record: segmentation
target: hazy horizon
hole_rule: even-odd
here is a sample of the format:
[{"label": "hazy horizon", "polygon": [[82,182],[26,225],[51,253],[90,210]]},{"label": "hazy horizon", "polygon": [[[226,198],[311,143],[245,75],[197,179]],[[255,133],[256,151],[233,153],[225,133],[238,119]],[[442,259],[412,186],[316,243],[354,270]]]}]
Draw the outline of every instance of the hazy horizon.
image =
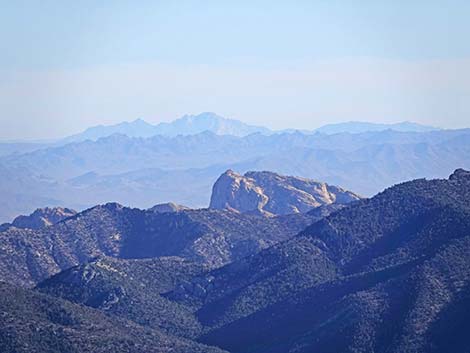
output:
[{"label": "hazy horizon", "polygon": [[142,1],[137,5],[132,2],[97,3],[93,1],[74,3],[19,1],[5,3],[0,14],[0,46],[3,54],[0,61],[0,140],[56,138],[73,134],[95,125],[108,125],[141,118],[153,124],[171,121],[184,115],[209,111],[253,125],[262,125],[275,130],[290,128],[311,130],[329,123],[352,121],[387,123],[406,121],[446,128],[467,128],[470,111],[470,46],[465,45],[470,34],[470,2],[455,0],[449,1],[380,2],[366,1],[359,6],[353,1],[316,2],[300,1],[293,4],[274,4],[264,1],[226,4],[210,1],[203,4],[190,1],[179,3]]},{"label": "hazy horizon", "polygon": [[185,117],[186,116],[195,116],[202,115],[207,113],[216,115],[224,119],[235,120],[251,126],[265,127],[274,132],[280,132],[290,130],[309,131],[313,131],[324,126],[329,125],[353,123],[366,123],[390,125],[405,123],[415,123],[423,126],[441,129],[448,129],[446,127],[417,123],[414,121],[406,120],[385,122],[375,121],[351,120],[327,122],[324,124],[312,127],[288,128],[290,127],[280,128],[277,129],[263,124],[250,123],[239,119],[223,116],[215,112],[209,111],[211,112],[201,112],[193,114],[188,113],[173,119],[156,121],[152,121],[143,117],[114,122],[108,124],[99,122],[95,125],[87,126],[81,129],[64,135],[37,137],[10,138],[10,139],[0,138],[0,143],[23,142],[50,142],[82,133],[91,128],[100,127],[108,127],[128,123],[130,124],[140,120],[152,125],[155,126],[161,123],[170,123],[174,121]]}]

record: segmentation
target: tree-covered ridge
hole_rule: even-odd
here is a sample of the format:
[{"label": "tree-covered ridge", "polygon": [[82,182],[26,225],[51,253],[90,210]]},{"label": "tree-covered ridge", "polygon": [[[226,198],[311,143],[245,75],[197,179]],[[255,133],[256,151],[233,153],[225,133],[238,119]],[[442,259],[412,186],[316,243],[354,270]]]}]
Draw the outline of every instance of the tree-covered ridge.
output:
[{"label": "tree-covered ridge", "polygon": [[235,260],[257,252],[294,235],[316,220],[322,217],[323,213],[308,214],[271,218],[238,214],[234,212],[203,209],[161,213],[124,207],[114,202],[92,208],[51,226],[35,230],[11,227],[0,233],[0,279],[18,284],[32,286],[54,274],[73,266],[84,263],[98,256],[108,256],[122,258],[149,258],[163,256],[179,256],[214,267],[218,267]]},{"label": "tree-covered ridge", "polygon": [[155,329],[146,328],[129,321],[115,317],[111,317],[97,310],[74,304],[68,301],[50,296],[26,289],[15,287],[0,281],[0,345],[2,353],[24,353],[39,352],[62,353],[66,352],[79,353],[85,352],[108,353],[139,353],[143,352],[156,353],[174,352],[179,353],[195,352],[204,353],[223,353],[220,349],[199,344],[193,341],[172,336]]},{"label": "tree-covered ridge", "polygon": [[170,293],[170,297],[198,308],[197,317],[207,327],[203,342],[215,344],[234,352],[333,352],[337,351],[398,352],[442,351],[447,344],[454,344],[456,351],[464,351],[470,344],[461,332],[456,344],[447,333],[453,318],[463,321],[455,306],[464,312],[468,310],[467,289],[470,284],[470,204],[470,178],[468,172],[458,170],[447,180],[417,180],[397,185],[370,199],[361,201],[343,209],[313,224],[297,236],[261,252],[213,271],[197,281],[205,284],[204,291],[193,292],[183,286]]},{"label": "tree-covered ridge", "polygon": [[104,257],[66,270],[40,283],[37,287],[39,291],[63,298],[76,303],[99,309],[107,314],[111,314],[128,319],[145,326],[162,330],[168,333],[184,337],[194,338],[201,333],[201,326],[190,310],[161,296],[162,293],[172,290],[176,284],[189,280],[207,270],[203,265],[177,257],[133,260]]},{"label": "tree-covered ridge", "polygon": [[[457,170],[447,179],[415,180],[393,186],[372,198],[345,205],[330,205],[317,208],[308,213],[269,218],[227,211],[207,210],[184,210],[163,213],[126,208],[116,204],[98,206],[39,231],[11,228],[0,234],[15,262],[0,264],[16,270],[11,278],[15,281],[48,276],[49,263],[56,274],[40,283],[35,290],[17,289],[5,284],[0,310],[7,324],[0,328],[0,342],[12,352],[31,352],[31,346],[37,346],[46,351],[88,352],[104,341],[108,346],[102,351],[133,352],[215,352],[218,348],[234,353],[377,352],[381,353],[468,352],[470,348],[467,320],[470,304],[470,172]],[[96,334],[88,341],[83,340],[90,332],[91,326]],[[30,261],[36,255],[42,262]]]}]

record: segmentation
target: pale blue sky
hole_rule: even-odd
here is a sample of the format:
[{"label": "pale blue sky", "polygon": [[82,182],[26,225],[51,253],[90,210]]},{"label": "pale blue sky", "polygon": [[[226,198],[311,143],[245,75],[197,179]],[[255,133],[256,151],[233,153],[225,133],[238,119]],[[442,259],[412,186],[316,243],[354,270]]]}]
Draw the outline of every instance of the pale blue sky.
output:
[{"label": "pale blue sky", "polygon": [[409,120],[445,127],[470,126],[470,1],[376,1],[220,1],[8,1],[0,0],[0,139],[47,138],[70,134],[91,125],[112,123],[141,117],[150,122],[168,121],[187,113],[214,111],[222,115],[275,128],[314,128],[325,123],[352,120],[387,122]]}]

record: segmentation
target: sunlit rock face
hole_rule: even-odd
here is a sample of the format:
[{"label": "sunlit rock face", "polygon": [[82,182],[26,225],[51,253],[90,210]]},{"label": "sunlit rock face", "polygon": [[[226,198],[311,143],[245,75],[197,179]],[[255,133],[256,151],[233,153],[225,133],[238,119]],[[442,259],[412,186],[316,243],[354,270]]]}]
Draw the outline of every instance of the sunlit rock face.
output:
[{"label": "sunlit rock face", "polygon": [[57,223],[78,213],[75,210],[67,208],[57,207],[51,208],[47,207],[37,209],[31,214],[27,216],[23,215],[16,217],[12,223],[12,225],[18,228],[40,229]]},{"label": "sunlit rock face", "polygon": [[243,176],[229,169],[219,177],[214,186],[211,198],[210,208],[217,209],[228,209],[243,213],[256,213],[269,216],[308,212],[314,208],[324,205],[339,203],[343,204],[358,200],[360,196],[354,193],[335,186],[305,178],[286,176],[271,172],[248,172]]}]

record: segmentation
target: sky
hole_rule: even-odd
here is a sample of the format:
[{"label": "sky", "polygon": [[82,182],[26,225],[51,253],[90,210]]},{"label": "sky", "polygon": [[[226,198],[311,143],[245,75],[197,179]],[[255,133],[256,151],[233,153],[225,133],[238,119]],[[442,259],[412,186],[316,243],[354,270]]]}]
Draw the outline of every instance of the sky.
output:
[{"label": "sky", "polygon": [[453,128],[470,127],[470,0],[412,0],[236,1],[138,1],[0,0],[0,139],[46,139],[69,135],[98,124],[110,124],[142,118],[151,123],[173,120],[183,115],[211,111],[223,116],[276,129],[287,128],[312,129],[328,123],[356,120],[387,123],[407,120],[440,127]]}]

